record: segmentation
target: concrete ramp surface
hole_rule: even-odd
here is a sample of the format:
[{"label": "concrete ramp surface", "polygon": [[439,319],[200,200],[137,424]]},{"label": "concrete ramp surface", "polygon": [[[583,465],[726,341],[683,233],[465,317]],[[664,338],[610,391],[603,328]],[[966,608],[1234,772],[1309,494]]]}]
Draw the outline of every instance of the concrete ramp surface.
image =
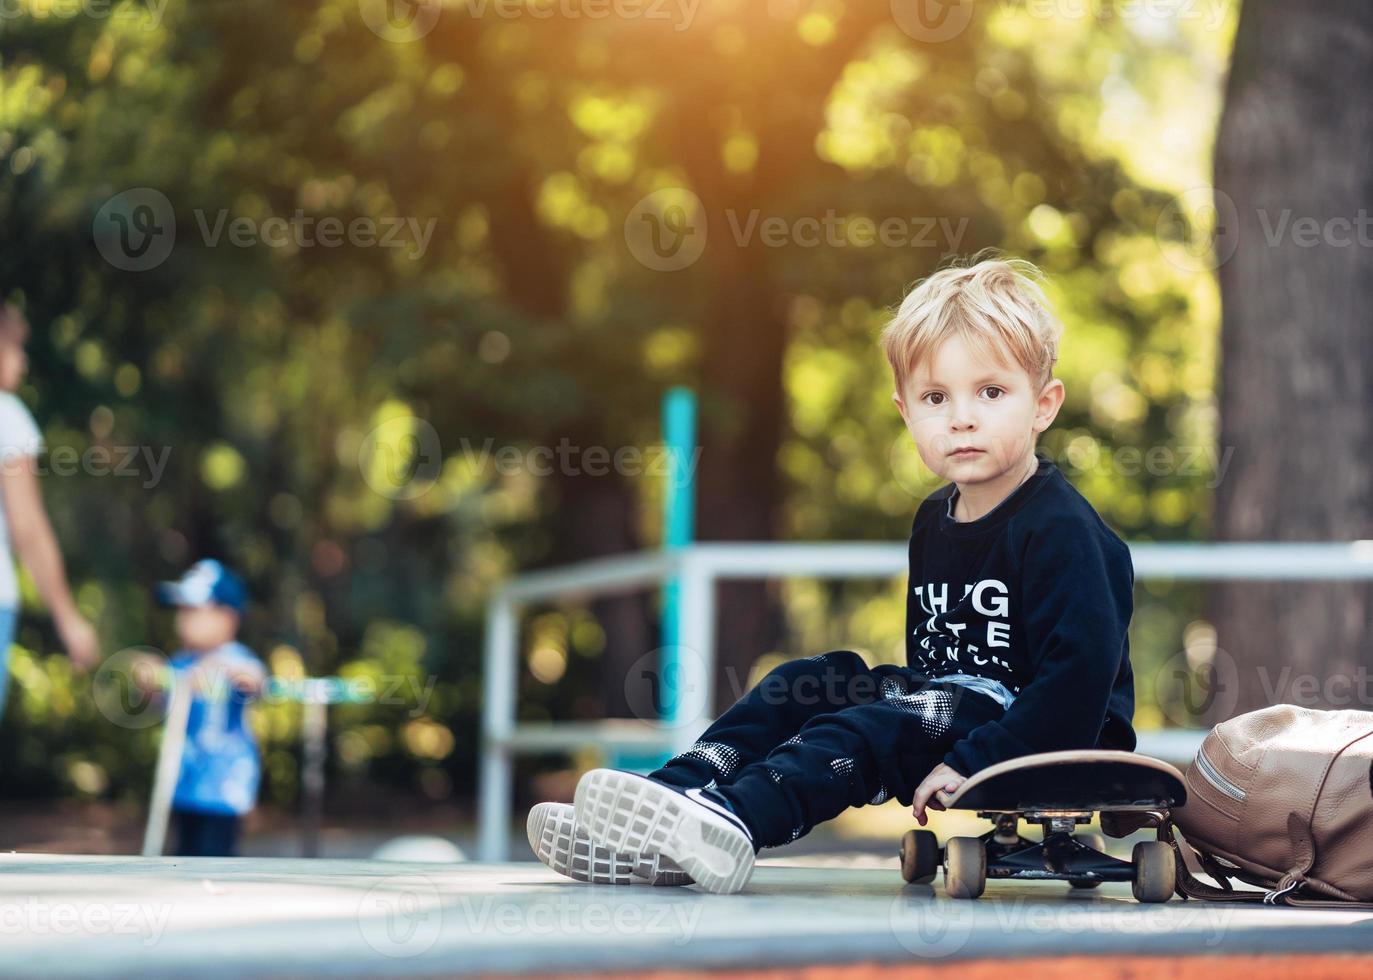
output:
[{"label": "concrete ramp surface", "polygon": [[1034,973],[1149,975],[1139,964],[1156,964],[1172,976],[1191,976],[1190,962],[1212,980],[1235,971],[1250,980],[1267,973],[1263,964],[1298,975],[1373,975],[1373,912],[1240,907],[1177,900],[1150,906],[1136,904],[1125,884],[1076,893],[1060,882],[990,882],[983,898],[974,902],[946,900],[940,886],[904,885],[892,858],[763,860],[744,893],[717,897],[688,888],[588,886],[560,878],[537,863],[404,864],[365,860],[94,857],[8,853],[0,856],[4,916],[0,926],[0,970],[7,976],[425,976],[458,974],[685,973],[714,970],[765,976],[975,976],[993,960],[1034,958]]}]

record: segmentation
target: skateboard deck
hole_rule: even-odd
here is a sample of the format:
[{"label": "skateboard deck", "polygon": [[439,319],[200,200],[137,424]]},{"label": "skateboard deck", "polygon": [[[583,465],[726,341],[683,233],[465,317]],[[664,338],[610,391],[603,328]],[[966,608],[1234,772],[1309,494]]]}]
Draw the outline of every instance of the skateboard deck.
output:
[{"label": "skateboard deck", "polygon": [[947,808],[1030,815],[1055,811],[1092,811],[1147,810],[1183,805],[1187,797],[1182,775],[1176,768],[1160,760],[1118,750],[1071,750],[1031,755],[991,766],[971,777],[943,801]]},{"label": "skateboard deck", "polygon": [[[988,879],[1055,879],[1068,881],[1074,888],[1093,888],[1110,881],[1129,882],[1135,899],[1151,903],[1168,901],[1175,889],[1176,868],[1173,850],[1161,839],[1135,843],[1129,861],[1110,855],[1100,835],[1075,833],[1077,826],[1089,823],[1099,812],[1104,830],[1117,838],[1148,826],[1161,828],[1169,810],[1187,800],[1182,774],[1166,762],[1124,751],[1095,749],[1052,752],[1022,757],[984,769],[965,781],[953,794],[938,794],[938,801],[947,809],[972,810],[994,822],[994,829],[978,837],[951,837],[942,848],[931,830],[911,830],[903,837],[900,851],[902,875],[908,883],[929,883],[942,866],[946,892],[951,898],[974,899],[981,895]],[[1021,819],[1042,826],[1042,840],[1028,840],[1016,829]]]}]

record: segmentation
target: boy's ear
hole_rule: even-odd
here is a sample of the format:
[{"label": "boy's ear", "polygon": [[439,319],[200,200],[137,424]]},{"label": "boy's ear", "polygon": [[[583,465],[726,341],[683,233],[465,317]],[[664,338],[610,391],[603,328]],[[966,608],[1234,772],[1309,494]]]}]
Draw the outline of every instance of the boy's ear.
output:
[{"label": "boy's ear", "polygon": [[909,423],[904,403],[899,391],[894,391],[892,395],[892,399],[897,408],[904,422]]},{"label": "boy's ear", "polygon": [[1038,397],[1033,428],[1036,433],[1044,432],[1054,421],[1063,403],[1066,393],[1065,387],[1060,379],[1055,378],[1047,382]]}]

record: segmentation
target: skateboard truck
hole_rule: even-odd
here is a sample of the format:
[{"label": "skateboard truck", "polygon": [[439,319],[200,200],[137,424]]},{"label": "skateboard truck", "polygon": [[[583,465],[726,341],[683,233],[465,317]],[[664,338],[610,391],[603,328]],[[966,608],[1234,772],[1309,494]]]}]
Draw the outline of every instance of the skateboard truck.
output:
[{"label": "skateboard truck", "polygon": [[1104,853],[1104,841],[1097,835],[1074,836],[1077,825],[1090,823],[1091,812],[1063,814],[1022,814],[1027,820],[1040,823],[1044,835],[1039,842],[1020,836],[1018,829],[1021,814],[979,811],[977,816],[995,821],[994,829],[981,837],[987,858],[986,876],[990,878],[1038,878],[1068,880],[1076,888],[1092,888],[1106,881],[1131,881],[1133,876],[1132,864]]}]

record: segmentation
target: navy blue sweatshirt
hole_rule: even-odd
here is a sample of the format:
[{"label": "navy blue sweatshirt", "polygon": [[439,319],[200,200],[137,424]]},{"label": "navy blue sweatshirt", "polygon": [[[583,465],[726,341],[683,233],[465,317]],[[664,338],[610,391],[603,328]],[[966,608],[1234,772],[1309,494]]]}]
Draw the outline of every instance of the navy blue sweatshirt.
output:
[{"label": "navy blue sweatshirt", "polygon": [[1127,628],[1133,611],[1133,566],[1128,548],[1048,458],[1037,452],[1038,470],[991,511],[974,521],[958,522],[951,516],[958,489],[951,482],[928,496],[916,512],[910,541],[907,607],[907,666],[929,677],[960,673],[987,677],[1003,683],[1016,697],[1002,718],[978,727],[946,753],[944,761],[965,777],[1004,760],[1032,753],[1097,747],[1134,750],[1134,680],[1128,654]]}]

